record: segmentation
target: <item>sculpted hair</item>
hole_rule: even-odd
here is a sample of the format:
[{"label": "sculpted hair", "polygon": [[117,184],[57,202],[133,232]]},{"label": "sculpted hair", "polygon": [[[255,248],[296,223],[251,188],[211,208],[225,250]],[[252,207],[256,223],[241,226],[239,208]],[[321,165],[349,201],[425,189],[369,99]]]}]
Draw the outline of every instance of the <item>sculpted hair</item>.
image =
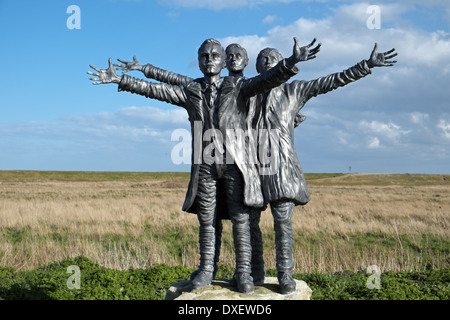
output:
[{"label": "sculpted hair", "polygon": [[207,44],[213,44],[219,46],[220,48],[221,53],[224,58],[226,58],[226,54],[224,49],[220,42],[217,40],[210,38],[212,39],[209,39],[205,40],[199,48],[198,50],[198,54],[199,54],[201,49]]},{"label": "sculpted hair", "polygon": [[246,60],[248,60],[248,55],[246,49],[244,48],[240,45],[236,43],[231,43],[233,44],[228,45],[226,49],[226,53],[233,48],[237,48],[241,50],[243,53]]}]

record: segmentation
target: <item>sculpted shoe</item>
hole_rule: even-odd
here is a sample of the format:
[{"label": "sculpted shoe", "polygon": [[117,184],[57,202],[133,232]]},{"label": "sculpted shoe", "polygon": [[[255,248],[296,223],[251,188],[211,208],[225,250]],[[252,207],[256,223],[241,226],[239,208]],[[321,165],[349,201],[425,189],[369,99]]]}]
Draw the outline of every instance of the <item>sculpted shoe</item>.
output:
[{"label": "sculpted shoe", "polygon": [[240,273],[236,273],[234,277],[235,281],[236,281],[237,287],[239,292],[248,294],[253,293],[254,289],[253,278],[247,273],[244,272]]},{"label": "sculpted shoe", "polygon": [[[200,271],[198,268],[197,270],[195,270],[192,274],[191,272],[190,279],[191,280],[193,280],[197,275]],[[213,280],[216,279],[216,275],[218,271],[218,266],[216,265],[214,265],[213,278],[212,278]]]},{"label": "sculpted shoe", "polygon": [[290,271],[285,271],[287,272],[278,272],[278,277],[280,293],[283,294],[288,294],[294,292],[296,288],[296,283],[294,280]]},{"label": "sculpted shoe", "polygon": [[209,285],[210,285],[213,277],[213,272],[207,271],[198,271],[197,275],[192,280],[192,285],[194,290],[196,289],[200,289]]}]

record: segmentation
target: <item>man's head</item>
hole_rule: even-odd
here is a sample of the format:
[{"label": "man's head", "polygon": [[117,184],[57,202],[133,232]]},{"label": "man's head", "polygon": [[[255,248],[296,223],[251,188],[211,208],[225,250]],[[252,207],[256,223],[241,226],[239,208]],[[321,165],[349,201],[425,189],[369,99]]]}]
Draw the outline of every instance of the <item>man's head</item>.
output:
[{"label": "man's head", "polygon": [[198,55],[199,65],[200,69],[205,76],[209,76],[216,75],[220,74],[221,70],[226,67],[226,56],[225,51],[219,41],[212,39],[206,39],[200,47],[198,51]]},{"label": "man's head", "polygon": [[279,51],[277,49],[271,48],[264,48],[258,55],[256,65],[257,72],[260,73],[264,72],[277,65],[283,58]]},{"label": "man's head", "polygon": [[242,73],[247,65],[249,60],[248,58],[247,51],[237,43],[233,43],[226,47],[226,64],[227,68],[230,73]]}]

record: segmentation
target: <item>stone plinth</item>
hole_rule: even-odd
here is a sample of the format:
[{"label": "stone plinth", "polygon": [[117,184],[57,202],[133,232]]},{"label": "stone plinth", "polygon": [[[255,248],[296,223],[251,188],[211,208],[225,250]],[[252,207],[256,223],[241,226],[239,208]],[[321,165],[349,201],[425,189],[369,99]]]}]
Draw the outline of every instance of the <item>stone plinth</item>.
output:
[{"label": "stone plinth", "polygon": [[251,294],[245,294],[238,292],[236,287],[230,284],[230,280],[213,280],[211,285],[201,289],[192,290],[191,281],[187,280],[184,280],[174,284],[168,289],[165,299],[168,300],[310,300],[312,291],[304,281],[296,280],[296,290],[292,293],[284,295],[278,292],[278,279],[275,277],[266,277],[263,285],[259,286],[255,286],[255,291]]}]

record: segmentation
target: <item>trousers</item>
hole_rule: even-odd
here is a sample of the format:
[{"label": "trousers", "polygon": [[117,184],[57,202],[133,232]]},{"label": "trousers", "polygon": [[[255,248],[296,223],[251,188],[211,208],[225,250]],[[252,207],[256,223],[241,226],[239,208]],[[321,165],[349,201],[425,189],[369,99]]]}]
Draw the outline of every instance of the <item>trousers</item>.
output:
[{"label": "trousers", "polygon": [[[197,211],[197,215],[199,223],[199,237],[200,259],[199,271],[214,271],[215,249],[216,235],[217,201],[218,197],[223,197],[227,206],[232,225],[236,262],[236,272],[240,272],[251,273],[251,256],[252,252],[250,236],[249,213],[249,208],[244,205],[243,197],[244,195],[244,181],[241,173],[238,167],[234,164],[214,164],[201,164],[199,168],[199,177],[197,194],[196,199]],[[221,194],[218,193],[219,185],[222,183]]]},{"label": "trousers", "polygon": [[287,200],[278,200],[270,203],[271,210],[274,221],[275,236],[276,256],[276,268],[278,272],[292,271],[294,267],[293,262],[293,241],[292,220],[292,216],[295,206],[294,202]]}]

